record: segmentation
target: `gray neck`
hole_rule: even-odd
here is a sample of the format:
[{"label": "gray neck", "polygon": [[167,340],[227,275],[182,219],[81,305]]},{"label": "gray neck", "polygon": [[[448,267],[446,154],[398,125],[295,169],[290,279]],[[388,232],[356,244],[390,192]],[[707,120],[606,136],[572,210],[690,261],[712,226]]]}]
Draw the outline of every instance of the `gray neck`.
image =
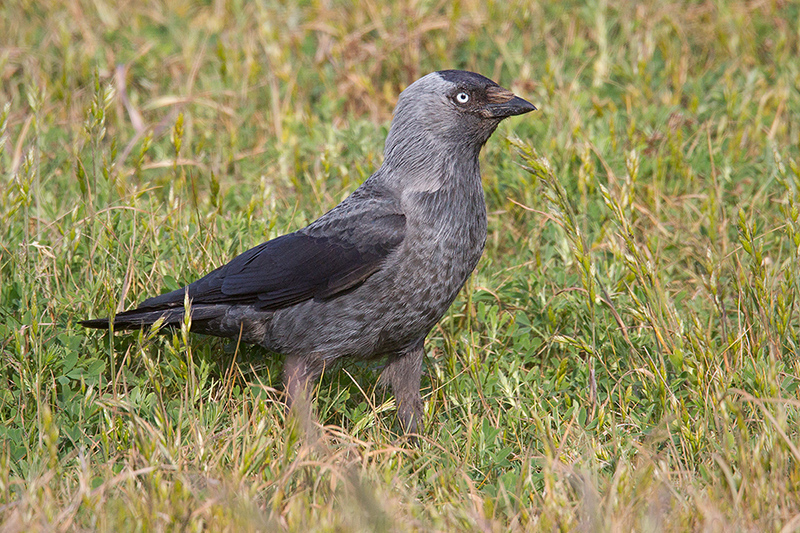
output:
[{"label": "gray neck", "polygon": [[387,185],[408,192],[433,192],[443,188],[458,187],[480,187],[479,155],[481,147],[462,142],[448,142],[447,136],[435,135],[425,130],[417,130],[417,135],[400,137],[393,125],[386,142],[384,162],[380,170],[387,180]]}]

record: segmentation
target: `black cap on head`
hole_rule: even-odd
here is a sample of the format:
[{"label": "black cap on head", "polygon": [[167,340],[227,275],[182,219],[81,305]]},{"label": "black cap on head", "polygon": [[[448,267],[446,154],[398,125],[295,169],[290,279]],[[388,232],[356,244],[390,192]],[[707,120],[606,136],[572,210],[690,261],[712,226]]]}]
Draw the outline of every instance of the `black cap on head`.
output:
[{"label": "black cap on head", "polygon": [[442,77],[442,79],[457,85],[475,85],[483,87],[490,86],[498,86],[498,84],[492,80],[482,75],[473,72],[458,70],[444,70],[437,73]]}]

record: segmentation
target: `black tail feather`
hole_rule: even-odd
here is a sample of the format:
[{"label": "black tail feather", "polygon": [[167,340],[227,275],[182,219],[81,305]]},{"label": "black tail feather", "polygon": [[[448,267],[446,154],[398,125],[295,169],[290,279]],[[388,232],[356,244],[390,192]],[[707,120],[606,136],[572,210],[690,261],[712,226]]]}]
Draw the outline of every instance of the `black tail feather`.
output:
[{"label": "black tail feather", "polygon": [[[184,315],[184,309],[182,308],[163,309],[157,310],[142,310],[136,309],[117,314],[113,319],[114,329],[118,331],[129,330],[147,329],[162,317],[164,318],[163,324],[175,326],[179,325]],[[109,318],[99,318],[93,319],[83,320],[79,322],[84,327],[96,329],[109,329],[110,323]]]},{"label": "black tail feather", "polygon": [[109,329],[109,318],[98,318],[96,319],[90,319],[78,321],[80,325],[87,328],[98,329]]},{"label": "black tail feather", "polygon": [[[163,326],[178,327],[184,319],[185,311],[183,306],[177,307],[149,308],[142,308],[134,309],[117,314],[113,319],[114,331],[147,329],[163,317]],[[229,306],[223,305],[198,305],[191,308],[192,320],[194,324],[202,328],[202,324],[219,318],[224,315]],[[85,320],[78,322],[84,327],[96,329],[109,329],[109,318],[97,318]]]}]

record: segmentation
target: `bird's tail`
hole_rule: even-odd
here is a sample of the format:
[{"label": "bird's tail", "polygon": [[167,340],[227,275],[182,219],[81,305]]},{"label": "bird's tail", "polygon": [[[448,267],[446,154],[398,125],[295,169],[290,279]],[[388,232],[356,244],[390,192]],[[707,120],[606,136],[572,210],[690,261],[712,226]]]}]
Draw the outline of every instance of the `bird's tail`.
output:
[{"label": "bird's tail", "polygon": [[[171,308],[152,310],[154,309],[135,309],[117,314],[113,319],[114,329],[118,331],[129,330],[147,329],[158,321],[163,318],[162,324],[166,326],[178,326],[184,318],[184,307]],[[98,318],[94,319],[83,320],[79,322],[84,327],[96,329],[109,329],[110,325],[110,318]]]}]

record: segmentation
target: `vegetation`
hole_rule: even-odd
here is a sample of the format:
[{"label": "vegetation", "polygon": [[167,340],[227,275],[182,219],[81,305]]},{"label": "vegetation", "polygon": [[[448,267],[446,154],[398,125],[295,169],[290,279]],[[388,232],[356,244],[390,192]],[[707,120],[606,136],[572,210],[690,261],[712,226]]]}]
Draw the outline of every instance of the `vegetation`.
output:
[{"label": "vegetation", "polygon": [[[19,1],[0,3],[0,288],[0,514],[4,530],[230,530],[381,530],[794,531],[800,529],[800,42],[799,3],[782,1],[539,2],[528,0],[230,2]],[[256,348],[189,334],[104,334],[82,330],[77,320],[106,315],[193,279],[268,238],[299,228],[337,203],[378,167],[393,105],[400,90],[422,74],[443,68],[467,68],[491,77],[535,103],[540,111],[504,122],[483,151],[483,175],[491,221],[486,253],[470,283],[426,343],[425,433],[418,449],[398,435],[392,398],[373,388],[381,363],[349,364],[324,376],[318,389],[317,422],[286,420],[281,403],[279,357]]]}]

